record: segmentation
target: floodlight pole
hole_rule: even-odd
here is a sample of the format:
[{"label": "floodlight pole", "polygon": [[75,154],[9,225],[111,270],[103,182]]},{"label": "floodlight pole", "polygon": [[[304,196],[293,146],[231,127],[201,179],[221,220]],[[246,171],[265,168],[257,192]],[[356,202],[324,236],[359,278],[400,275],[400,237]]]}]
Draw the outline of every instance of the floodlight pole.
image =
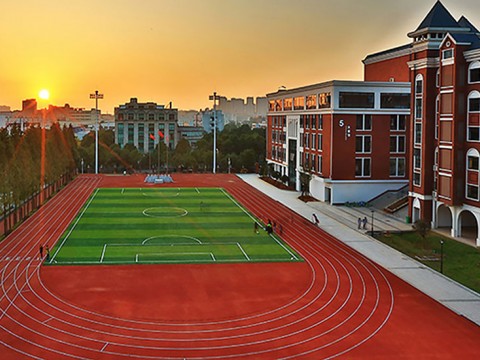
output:
[{"label": "floodlight pole", "polygon": [[95,99],[95,111],[96,115],[95,136],[95,174],[98,174],[98,168],[99,164],[98,157],[99,157],[98,150],[98,138],[99,124],[98,103],[98,99],[103,99],[104,95],[99,93],[97,89],[94,94],[90,94],[90,99]]},{"label": "floodlight pole", "polygon": [[216,107],[217,93],[215,92],[208,98],[213,101],[213,174],[216,174],[216,130],[217,126],[216,113]]}]

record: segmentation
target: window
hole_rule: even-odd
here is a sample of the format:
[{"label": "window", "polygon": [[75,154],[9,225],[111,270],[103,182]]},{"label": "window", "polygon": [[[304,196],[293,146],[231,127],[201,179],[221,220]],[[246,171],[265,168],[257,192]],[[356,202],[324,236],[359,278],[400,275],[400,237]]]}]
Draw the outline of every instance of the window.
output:
[{"label": "window", "polygon": [[439,120],[440,122],[439,115],[439,105],[440,97],[438,96],[436,97],[435,108],[435,139],[438,139],[439,133]]},{"label": "window", "polygon": [[312,115],[310,116],[311,122],[311,127],[312,129],[316,129],[317,127],[317,119],[316,115]]},{"label": "window", "polygon": [[318,151],[322,151],[323,141],[323,136],[322,134],[318,134],[317,139],[317,149]]},{"label": "window", "polygon": [[331,106],[331,94],[329,93],[322,93],[318,95],[318,102],[319,108],[330,108]]},{"label": "window", "polygon": [[469,69],[469,76],[468,74],[469,79],[469,83],[471,83],[480,82],[480,61],[477,61],[470,64]]},{"label": "window", "polygon": [[406,129],[406,116],[404,115],[393,115],[391,116],[390,125],[390,130],[393,131],[405,131]]},{"label": "window", "polygon": [[390,136],[390,152],[393,153],[405,153],[405,136]]},{"label": "window", "polygon": [[447,49],[442,51],[442,60],[445,60],[453,58],[453,49]]},{"label": "window", "polygon": [[275,109],[275,101],[273,100],[269,100],[269,111],[274,111]]},{"label": "window", "polygon": [[283,107],[284,111],[287,111],[292,110],[293,103],[293,99],[291,98],[287,98],[283,100]]},{"label": "window", "polygon": [[305,97],[301,96],[303,97],[295,97],[294,100],[294,110],[304,110],[305,108]]},{"label": "window", "polygon": [[374,108],[374,93],[349,92],[339,92],[339,108]]},{"label": "window", "polygon": [[127,140],[128,144],[134,144],[134,125],[133,123],[129,123],[128,126]]},{"label": "window", "polygon": [[474,91],[468,95],[468,111],[471,112],[480,112],[480,92],[476,91]]},{"label": "window", "polygon": [[318,158],[318,173],[320,173],[321,175],[322,171],[322,165],[323,161],[322,159],[322,155],[319,155]]},{"label": "window", "polygon": [[467,139],[470,141],[480,141],[480,114],[479,116],[480,108],[480,92],[476,91],[472,91],[468,96],[468,105],[467,128]]},{"label": "window", "polygon": [[143,123],[139,123],[141,124],[138,124],[138,150],[142,152],[144,152],[144,148],[145,132],[145,128]]},{"label": "window", "polygon": [[275,111],[282,111],[283,107],[282,106],[282,100],[280,99],[276,100],[275,101]]},{"label": "window", "polygon": [[467,153],[467,169],[466,178],[467,182],[466,187],[466,198],[478,201],[479,199],[479,163],[480,155],[477,149],[470,149]]},{"label": "window", "polygon": [[438,69],[436,73],[436,87],[439,88],[440,86],[440,69]]},{"label": "window", "polygon": [[370,177],[371,175],[371,159],[369,158],[356,158],[355,161],[355,176],[360,177]]},{"label": "window", "polygon": [[371,151],[371,136],[369,135],[359,135],[357,136],[356,137],[356,153],[370,153]]},{"label": "window", "polygon": [[421,169],[421,149],[415,148],[414,149],[414,169]]},{"label": "window", "polygon": [[124,143],[124,124],[122,123],[117,123],[117,127],[116,131],[117,133],[118,144],[122,147]]},{"label": "window", "polygon": [[323,117],[320,113],[320,115],[318,115],[318,129],[321,130],[323,129]]},{"label": "window", "polygon": [[372,116],[370,115],[357,115],[356,122],[356,130],[367,131],[372,129]]},{"label": "window", "polygon": [[154,139],[151,138],[150,135],[154,135],[155,136],[154,124],[148,124],[148,135],[149,133],[148,140],[148,147],[149,151],[153,150],[154,148]]},{"label": "window", "polygon": [[317,99],[316,95],[308,95],[306,98],[306,108],[309,109],[316,109],[317,103]]},{"label": "window", "polygon": [[417,75],[415,81],[415,93],[416,95],[420,95],[423,94],[423,76],[421,75]]},{"label": "window", "polygon": [[469,155],[467,159],[467,168],[468,170],[479,171],[479,157],[477,156],[473,156]]},{"label": "window", "polygon": [[413,184],[416,186],[420,186],[421,184],[421,177],[419,172],[414,172],[413,177]]},{"label": "window", "polygon": [[417,145],[421,145],[422,141],[422,124],[420,123],[416,123],[415,125],[414,142]]},{"label": "window", "polygon": [[409,109],[410,107],[410,94],[408,93],[381,93],[381,108],[398,109]]},{"label": "window", "polygon": [[395,177],[404,177],[405,175],[405,158],[390,158],[390,176]]},{"label": "window", "polygon": [[415,101],[415,119],[417,120],[421,120],[422,118],[422,98],[416,98]]}]

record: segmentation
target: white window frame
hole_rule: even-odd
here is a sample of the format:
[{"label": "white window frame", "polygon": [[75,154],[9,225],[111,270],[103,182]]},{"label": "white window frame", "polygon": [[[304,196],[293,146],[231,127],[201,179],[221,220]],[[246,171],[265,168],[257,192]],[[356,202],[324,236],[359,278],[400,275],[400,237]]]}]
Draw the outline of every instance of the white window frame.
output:
[{"label": "white window frame", "polygon": [[[405,135],[390,135],[390,144],[392,138],[395,138],[395,151],[392,151],[392,149],[390,149],[390,153],[393,153],[404,154],[406,150],[406,139]],[[403,151],[401,151],[399,150],[400,146],[399,147],[400,142],[399,139],[403,139]]]},{"label": "white window frame", "polygon": [[480,69],[480,61],[475,61],[471,63],[468,68],[468,83],[472,84],[479,83],[480,83],[480,79],[479,81],[472,81],[471,78],[471,70],[473,70]]},{"label": "white window frame", "polygon": [[[469,157],[476,158],[477,158],[480,167],[480,154],[478,150],[474,149],[470,149],[467,151],[466,158],[466,162],[465,167],[466,171],[465,178],[465,198],[470,200],[479,201],[480,190],[480,186],[478,182],[480,178],[480,168],[474,169],[470,169],[468,159],[469,161]],[[470,172],[477,172],[477,184],[474,184],[468,183],[468,173]],[[468,190],[469,186],[478,188],[477,189],[477,196],[478,197],[474,198],[468,196]]]},{"label": "white window frame", "polygon": [[[390,173],[390,177],[405,177],[406,171],[406,161],[405,157],[391,157],[390,159],[390,163],[393,159],[395,162],[395,174],[392,174]],[[403,167],[404,171],[403,174],[400,174],[399,171],[399,164],[402,160],[403,162]],[[389,171],[390,172],[390,168]]]},{"label": "white window frame", "polygon": [[[480,124],[475,126],[470,126],[470,114],[473,113],[479,113],[479,111],[473,111],[475,112],[470,111],[470,99],[475,99],[480,98],[480,92],[476,90],[470,92],[467,98],[467,141],[472,142],[479,142],[480,140]],[[476,139],[471,139],[470,133],[471,134],[471,129],[476,129],[478,133],[478,135]]]},{"label": "white window frame", "polygon": [[[372,136],[370,135],[356,135],[355,144],[355,150],[356,154],[368,154],[372,153]],[[357,151],[356,146],[357,142],[357,138],[361,138],[362,139],[362,143],[361,150],[359,151]],[[370,149],[366,150],[366,138],[368,138],[370,139],[369,143],[370,147]]]},{"label": "white window frame", "polygon": [[[371,162],[371,158],[367,157],[359,157],[355,159],[355,169],[357,160],[360,160],[361,162],[361,175],[357,175],[355,172],[355,177],[360,178],[369,178],[372,176],[371,173],[372,166]],[[368,168],[369,174],[367,175],[365,175],[365,163],[367,159],[369,162],[369,170]]]}]

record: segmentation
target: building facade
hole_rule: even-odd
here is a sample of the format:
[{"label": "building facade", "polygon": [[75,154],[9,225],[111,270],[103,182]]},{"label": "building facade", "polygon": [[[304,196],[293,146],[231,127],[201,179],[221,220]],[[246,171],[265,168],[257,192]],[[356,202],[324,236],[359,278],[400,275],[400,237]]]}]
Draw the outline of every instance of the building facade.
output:
[{"label": "building facade", "polygon": [[300,191],[301,187],[300,177],[303,172],[311,175],[310,192],[316,199],[334,204],[349,202],[367,201],[385,191],[405,187],[408,183],[408,144],[410,101],[410,84],[402,82],[332,81],[294,89],[282,90],[267,95],[269,103],[267,134],[267,162],[282,175],[288,176],[290,184]]},{"label": "building facade", "polygon": [[456,20],[441,3],[437,2],[415,31],[408,34],[413,41],[409,64],[412,87],[412,131],[411,135],[412,169],[410,180],[410,202],[409,210],[413,220],[420,219],[431,221],[433,228],[446,227],[454,237],[470,237],[480,247],[480,236],[479,232],[480,214],[479,190],[480,184],[480,88],[480,32],[463,16]]},{"label": "building facade", "polygon": [[178,140],[178,110],[171,107],[167,107],[151,102],[143,103],[139,103],[136,98],[131,98],[129,102],[119,106],[114,109],[115,126],[115,142],[122,147],[128,144],[134,145],[140,151],[146,153],[154,149],[161,140],[172,149],[176,147]]}]

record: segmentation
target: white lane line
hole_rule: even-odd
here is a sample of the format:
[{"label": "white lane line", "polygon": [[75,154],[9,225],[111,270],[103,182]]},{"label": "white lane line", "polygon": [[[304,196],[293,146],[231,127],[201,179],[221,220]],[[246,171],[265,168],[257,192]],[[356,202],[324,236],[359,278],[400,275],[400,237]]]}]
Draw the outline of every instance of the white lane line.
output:
[{"label": "white lane line", "polygon": [[110,343],[106,342],[100,351],[101,352],[103,352],[109,344]]}]

